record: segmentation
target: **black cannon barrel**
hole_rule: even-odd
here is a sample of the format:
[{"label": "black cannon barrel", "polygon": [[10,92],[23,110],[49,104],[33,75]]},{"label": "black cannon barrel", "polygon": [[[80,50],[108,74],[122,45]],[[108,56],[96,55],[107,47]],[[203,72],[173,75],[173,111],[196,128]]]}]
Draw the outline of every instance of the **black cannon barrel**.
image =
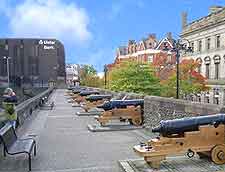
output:
[{"label": "black cannon barrel", "polygon": [[91,96],[87,96],[86,99],[87,100],[91,102],[100,100],[107,99],[108,100],[112,98],[112,95],[89,95]]},{"label": "black cannon barrel", "polygon": [[225,114],[217,114],[215,115],[211,115],[194,117],[184,118],[172,120],[169,120],[161,121],[159,126],[156,127],[152,129],[152,132],[158,132],[164,136],[167,136],[173,134],[181,134],[185,132],[192,131],[198,131],[200,125],[208,125],[213,124],[211,125],[225,124]]},{"label": "black cannon barrel", "polygon": [[93,94],[100,94],[99,91],[82,91],[78,94],[81,96],[87,96]]},{"label": "black cannon barrel", "polygon": [[79,94],[81,92],[87,90],[84,88],[76,88],[72,89],[72,92],[75,94]]},{"label": "black cannon barrel", "polygon": [[140,105],[143,109],[144,103],[144,99],[134,99],[130,100],[112,100],[104,103],[104,104],[97,106],[99,108],[103,108],[105,111],[114,109],[115,108],[126,108],[128,106],[135,106],[135,107]]}]

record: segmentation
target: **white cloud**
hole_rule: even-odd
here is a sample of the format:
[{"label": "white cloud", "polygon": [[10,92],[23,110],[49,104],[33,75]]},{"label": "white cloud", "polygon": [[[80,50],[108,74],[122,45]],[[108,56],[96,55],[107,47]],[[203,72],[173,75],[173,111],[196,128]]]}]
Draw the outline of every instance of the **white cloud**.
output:
[{"label": "white cloud", "polygon": [[18,37],[44,37],[60,39],[60,40],[78,43],[78,44],[86,41],[90,39],[92,35],[88,28],[89,20],[87,13],[83,8],[79,8],[75,3],[66,3],[61,0],[25,0],[24,2],[15,6],[16,7],[11,7],[10,12],[8,15],[9,19],[9,26],[12,32],[11,36]]}]

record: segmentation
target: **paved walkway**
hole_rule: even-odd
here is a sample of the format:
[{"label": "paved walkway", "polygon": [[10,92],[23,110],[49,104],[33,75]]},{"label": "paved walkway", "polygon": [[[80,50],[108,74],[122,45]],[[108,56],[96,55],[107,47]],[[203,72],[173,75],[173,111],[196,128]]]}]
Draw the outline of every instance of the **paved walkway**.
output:
[{"label": "paved walkway", "polygon": [[[71,104],[67,103],[65,96],[65,90],[56,90],[52,95],[51,100],[55,101],[56,107],[51,111],[42,110],[37,112],[25,122],[27,123],[18,130],[19,135],[36,135],[38,148],[36,157],[33,157],[32,171],[41,172],[116,172],[120,171],[117,161],[125,159],[135,158],[137,157],[132,149],[133,146],[141,141],[145,141],[148,137],[144,133],[146,132],[141,130],[115,132],[108,132],[94,133],[87,130],[87,125],[91,123],[95,123],[94,117],[79,117],[74,114],[82,109],[71,107]],[[24,156],[11,157],[3,158],[1,153],[0,158],[0,171],[9,172],[16,171],[20,172],[28,171],[26,157]]]}]

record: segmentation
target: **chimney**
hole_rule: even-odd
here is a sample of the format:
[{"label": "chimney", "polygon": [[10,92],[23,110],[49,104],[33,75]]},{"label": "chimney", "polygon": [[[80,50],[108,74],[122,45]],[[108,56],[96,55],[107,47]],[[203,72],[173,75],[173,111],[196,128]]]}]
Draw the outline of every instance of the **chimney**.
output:
[{"label": "chimney", "polygon": [[209,9],[209,14],[215,13],[224,8],[221,6],[211,6]]},{"label": "chimney", "polygon": [[135,40],[129,40],[128,43],[128,45],[135,44]]},{"label": "chimney", "polygon": [[187,12],[182,12],[182,29],[184,29],[187,25]]},{"label": "chimney", "polygon": [[151,39],[156,39],[156,34],[152,33],[148,35],[148,38]]},{"label": "chimney", "polygon": [[172,33],[170,32],[167,33],[167,38],[170,40],[172,40]]}]

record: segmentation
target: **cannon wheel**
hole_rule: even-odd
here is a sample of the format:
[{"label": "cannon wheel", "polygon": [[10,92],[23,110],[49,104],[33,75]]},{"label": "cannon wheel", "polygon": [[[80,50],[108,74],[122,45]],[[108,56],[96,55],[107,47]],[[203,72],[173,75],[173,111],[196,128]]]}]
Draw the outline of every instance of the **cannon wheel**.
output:
[{"label": "cannon wheel", "polygon": [[135,118],[132,118],[132,124],[136,126],[140,126],[142,123],[142,119],[139,117]]},{"label": "cannon wheel", "polygon": [[211,157],[213,162],[219,165],[224,164],[225,164],[225,146],[223,145],[216,145],[213,149],[212,147],[211,153]]}]

